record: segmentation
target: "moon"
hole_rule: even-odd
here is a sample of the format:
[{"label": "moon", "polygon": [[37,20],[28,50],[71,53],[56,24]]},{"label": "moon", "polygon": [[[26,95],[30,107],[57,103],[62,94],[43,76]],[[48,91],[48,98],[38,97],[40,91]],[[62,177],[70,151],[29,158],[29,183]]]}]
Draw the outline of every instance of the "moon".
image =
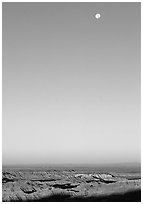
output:
[{"label": "moon", "polygon": [[97,13],[96,15],[95,13],[95,18],[98,19],[101,17],[101,14]]}]

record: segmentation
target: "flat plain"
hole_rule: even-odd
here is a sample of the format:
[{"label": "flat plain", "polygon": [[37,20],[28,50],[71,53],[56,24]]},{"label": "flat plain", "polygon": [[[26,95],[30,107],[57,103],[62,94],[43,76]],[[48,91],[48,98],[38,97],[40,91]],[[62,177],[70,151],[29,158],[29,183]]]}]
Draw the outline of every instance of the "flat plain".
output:
[{"label": "flat plain", "polygon": [[107,202],[112,201],[116,202],[120,201],[129,202],[135,201],[141,202],[141,177],[140,168],[134,168],[130,166],[126,167],[112,167],[114,166],[108,167],[70,167],[42,167],[3,167],[2,174],[2,202],[13,202],[15,201],[20,202],[24,201],[25,202],[30,201],[34,202],[61,201],[81,201],[90,201]]}]

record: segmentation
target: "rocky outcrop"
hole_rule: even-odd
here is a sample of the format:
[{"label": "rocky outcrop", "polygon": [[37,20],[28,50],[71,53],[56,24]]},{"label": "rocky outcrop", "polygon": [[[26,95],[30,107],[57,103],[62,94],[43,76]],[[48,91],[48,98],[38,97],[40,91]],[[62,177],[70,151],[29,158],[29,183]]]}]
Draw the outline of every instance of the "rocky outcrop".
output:
[{"label": "rocky outcrop", "polygon": [[27,185],[22,185],[20,188],[24,193],[29,194],[36,192],[36,189],[32,186],[25,184]]},{"label": "rocky outcrop", "polygon": [[17,180],[17,178],[15,177],[16,176],[8,172],[4,172],[2,175],[2,183],[13,182]]},{"label": "rocky outcrop", "polygon": [[69,189],[77,187],[79,184],[74,185],[76,184],[66,183],[64,184],[56,184],[52,185],[52,187],[57,188],[65,189]]},{"label": "rocky outcrop", "polygon": [[115,177],[115,176],[111,174],[103,173],[101,174],[99,173],[92,176],[96,179],[99,179],[100,182],[103,182],[108,184],[109,183],[113,183],[118,181],[116,180],[120,180],[119,179]]},{"label": "rocky outcrop", "polygon": [[106,173],[98,173],[96,174],[75,174],[75,178],[85,179],[87,183],[98,181],[99,182],[103,182],[108,184],[109,183],[113,183],[118,181],[116,180],[120,180],[114,176],[114,175]]}]

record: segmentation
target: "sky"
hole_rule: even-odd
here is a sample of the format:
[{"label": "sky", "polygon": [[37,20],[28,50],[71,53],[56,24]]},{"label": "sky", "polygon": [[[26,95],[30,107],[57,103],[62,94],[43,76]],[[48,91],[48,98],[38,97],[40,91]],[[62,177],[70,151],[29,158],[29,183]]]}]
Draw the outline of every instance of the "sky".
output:
[{"label": "sky", "polygon": [[[99,3],[95,2],[67,3],[25,3],[3,2],[2,7],[2,101],[3,106],[2,127],[2,165],[25,164],[86,164],[107,163],[130,162],[140,162],[141,146],[141,125],[140,116],[141,108],[140,100],[141,90],[140,86],[141,80],[140,76],[141,72],[141,50],[140,46],[141,42],[141,29],[140,25],[141,21],[140,3],[120,3]],[[93,16],[99,12],[101,16],[98,20]]]}]

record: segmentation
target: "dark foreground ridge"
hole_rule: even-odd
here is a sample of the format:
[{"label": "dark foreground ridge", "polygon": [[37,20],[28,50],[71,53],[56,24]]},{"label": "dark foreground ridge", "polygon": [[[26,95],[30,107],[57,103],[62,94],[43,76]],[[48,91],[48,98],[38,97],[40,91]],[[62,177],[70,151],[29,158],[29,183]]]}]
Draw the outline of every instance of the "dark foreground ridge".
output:
[{"label": "dark foreground ridge", "polygon": [[[114,194],[106,196],[101,196],[95,197],[97,196],[84,197],[80,196],[76,197],[70,197],[70,194],[60,194],[60,193],[50,196],[35,200],[27,200],[27,202],[141,202],[141,190],[134,190],[136,191],[131,191],[126,193],[118,194]],[[20,201],[16,201],[14,202],[18,202]]]}]

